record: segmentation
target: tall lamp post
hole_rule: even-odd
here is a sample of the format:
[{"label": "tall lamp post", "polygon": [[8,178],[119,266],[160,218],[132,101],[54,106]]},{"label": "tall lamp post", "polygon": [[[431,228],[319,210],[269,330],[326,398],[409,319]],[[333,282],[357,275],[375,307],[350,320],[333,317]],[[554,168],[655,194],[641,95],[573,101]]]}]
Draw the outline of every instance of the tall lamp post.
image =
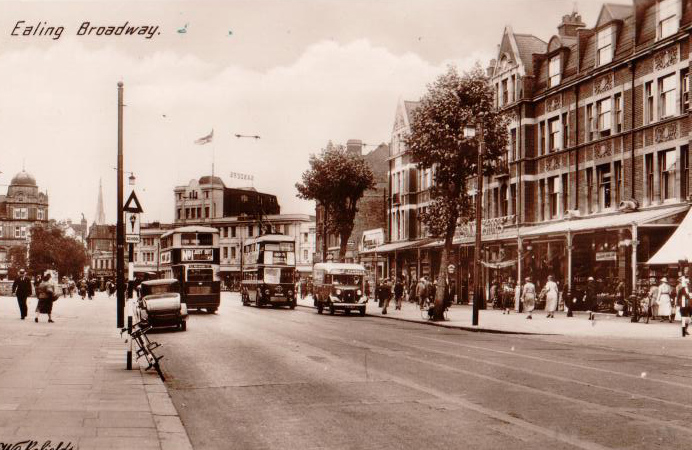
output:
[{"label": "tall lamp post", "polygon": [[472,325],[476,327],[479,323],[479,309],[483,296],[481,261],[482,204],[483,182],[483,174],[482,170],[483,156],[483,131],[482,124],[477,123],[475,127],[467,127],[464,134],[468,137],[472,137],[476,135],[476,128],[478,128],[477,174],[477,183],[475,203],[475,228],[474,286],[474,290],[472,310]]},{"label": "tall lamp post", "polygon": [[124,239],[123,206],[123,100],[123,82],[117,82],[118,93],[117,158],[117,204],[116,247],[116,294],[117,302],[116,319],[118,328],[124,328],[124,322],[125,293],[124,278]]}]

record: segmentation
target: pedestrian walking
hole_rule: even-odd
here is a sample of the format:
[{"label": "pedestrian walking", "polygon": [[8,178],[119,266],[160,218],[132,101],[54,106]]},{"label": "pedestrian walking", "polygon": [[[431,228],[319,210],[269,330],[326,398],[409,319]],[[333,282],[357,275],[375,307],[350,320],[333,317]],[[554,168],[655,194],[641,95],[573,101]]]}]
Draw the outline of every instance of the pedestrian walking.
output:
[{"label": "pedestrian walking", "polygon": [[559,294],[558,286],[554,279],[552,275],[548,275],[547,281],[544,288],[546,299],[546,304],[547,318],[554,318],[554,313],[557,309],[558,305],[558,292]]},{"label": "pedestrian walking", "polygon": [[417,290],[418,281],[417,281],[415,276],[412,276],[411,279],[409,286],[408,293],[409,291],[409,302],[414,303],[418,303]]},{"label": "pedestrian walking", "polygon": [[387,313],[387,309],[389,305],[391,299],[392,293],[392,285],[389,279],[384,279],[381,290],[382,298],[382,310],[381,314],[386,315]]},{"label": "pedestrian walking", "polygon": [[96,280],[92,278],[93,279],[88,280],[87,285],[87,291],[89,300],[92,300],[95,294]]},{"label": "pedestrian walking", "polygon": [[421,277],[421,278],[416,286],[416,296],[420,309],[424,309],[427,298],[427,287],[426,283],[427,283],[426,277]]},{"label": "pedestrian walking", "polygon": [[679,283],[676,297],[681,319],[681,324],[682,338],[689,334],[687,330],[690,319],[690,303],[689,280],[685,275],[679,279]]},{"label": "pedestrian walking", "polygon": [[509,314],[514,305],[515,299],[515,293],[514,280],[510,277],[507,281],[503,286],[503,291],[502,296],[504,311],[503,309],[503,314]]},{"label": "pedestrian walking", "polygon": [[536,288],[530,277],[526,277],[522,292],[522,300],[525,310],[528,314],[527,319],[532,319],[532,313],[535,307],[536,295]]},{"label": "pedestrian walking", "polygon": [[395,310],[401,310],[402,302],[404,291],[404,287],[402,282],[400,278],[396,278],[393,288],[394,297],[395,301]]},{"label": "pedestrian walking", "polygon": [[36,316],[34,322],[39,323],[39,314],[48,314],[48,323],[53,323],[52,316],[52,305],[58,294],[56,294],[54,285],[51,281],[51,273],[46,273],[36,289],[36,293],[38,300],[36,311]]},{"label": "pedestrian walking", "polygon": [[658,287],[658,291],[656,301],[658,308],[658,315],[661,316],[661,321],[667,320],[672,323],[672,316],[671,297],[672,289],[668,282],[667,277],[663,277],[659,286]]},{"label": "pedestrian walking", "polygon": [[520,314],[523,310],[522,301],[522,293],[523,287],[520,281],[519,279],[514,288],[514,304],[515,312]]},{"label": "pedestrian walking", "polygon": [[584,307],[589,314],[588,320],[595,320],[595,313],[597,305],[597,295],[596,286],[594,278],[590,276],[587,280],[587,284],[584,295],[583,299]]},{"label": "pedestrian walking", "polygon": [[31,280],[27,277],[24,269],[20,269],[18,278],[14,280],[12,288],[12,294],[16,296],[20,312],[21,321],[25,319],[27,315],[27,299],[31,294],[32,291]]}]

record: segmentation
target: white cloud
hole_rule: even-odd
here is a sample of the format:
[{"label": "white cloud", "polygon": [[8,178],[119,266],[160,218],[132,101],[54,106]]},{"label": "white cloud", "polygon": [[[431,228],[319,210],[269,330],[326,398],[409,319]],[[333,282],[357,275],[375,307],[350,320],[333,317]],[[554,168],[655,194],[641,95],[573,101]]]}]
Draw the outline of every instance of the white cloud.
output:
[{"label": "white cloud", "polygon": [[[0,170],[4,171],[0,183],[7,183],[26,158],[27,170],[34,174],[41,188],[50,190],[51,218],[78,218],[81,212],[93,220],[99,178],[103,178],[107,221],[115,221],[116,107],[116,82],[125,81],[125,167],[137,176],[137,191],[146,213],[145,220],[173,220],[173,187],[211,171],[212,151],[216,157],[215,171],[230,187],[239,185],[227,176],[231,171],[255,174],[256,188],[278,195],[283,212],[313,213],[312,204],[296,199],[294,185],[307,165],[308,155],[317,151],[330,139],[341,143],[352,137],[374,144],[389,140],[397,98],[418,98],[446,65],[433,66],[413,53],[396,55],[382,47],[374,47],[365,39],[342,45],[326,40],[309,46],[295,62],[260,72],[246,69],[240,64],[221,67],[192,56],[169,51],[154,53],[145,58],[136,58],[112,46],[90,48],[74,38],[66,38],[45,49],[32,48],[0,54],[0,85]],[[490,55],[477,54],[452,62],[465,69],[478,60],[485,65]],[[191,143],[214,127],[215,144],[201,147]],[[260,141],[235,139],[234,133],[261,134]]]}]

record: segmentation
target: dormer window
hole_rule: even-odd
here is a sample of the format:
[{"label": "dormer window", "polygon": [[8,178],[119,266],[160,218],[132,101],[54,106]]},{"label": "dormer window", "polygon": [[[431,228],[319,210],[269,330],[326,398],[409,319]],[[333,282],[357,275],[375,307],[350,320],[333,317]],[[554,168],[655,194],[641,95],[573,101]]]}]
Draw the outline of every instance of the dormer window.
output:
[{"label": "dormer window", "polygon": [[555,87],[560,83],[561,79],[560,62],[560,56],[555,56],[550,59],[548,68],[549,82],[549,88]]},{"label": "dormer window", "polygon": [[663,0],[658,3],[658,36],[660,40],[676,33],[679,28],[679,14],[680,4],[679,0]]},{"label": "dormer window", "polygon": [[597,35],[597,50],[596,65],[601,66],[611,62],[613,58],[614,37],[613,26],[610,26],[599,31]]}]

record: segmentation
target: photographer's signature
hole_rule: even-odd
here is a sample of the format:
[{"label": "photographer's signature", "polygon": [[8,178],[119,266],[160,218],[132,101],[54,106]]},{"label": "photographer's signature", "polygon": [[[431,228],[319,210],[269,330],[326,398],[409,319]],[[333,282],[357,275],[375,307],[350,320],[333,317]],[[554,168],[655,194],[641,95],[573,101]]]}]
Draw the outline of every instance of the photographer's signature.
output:
[{"label": "photographer's signature", "polygon": [[42,442],[31,440],[22,441],[11,443],[0,442],[0,450],[75,450],[75,448],[71,442],[65,443],[61,441],[59,443],[55,444],[50,440]]}]

